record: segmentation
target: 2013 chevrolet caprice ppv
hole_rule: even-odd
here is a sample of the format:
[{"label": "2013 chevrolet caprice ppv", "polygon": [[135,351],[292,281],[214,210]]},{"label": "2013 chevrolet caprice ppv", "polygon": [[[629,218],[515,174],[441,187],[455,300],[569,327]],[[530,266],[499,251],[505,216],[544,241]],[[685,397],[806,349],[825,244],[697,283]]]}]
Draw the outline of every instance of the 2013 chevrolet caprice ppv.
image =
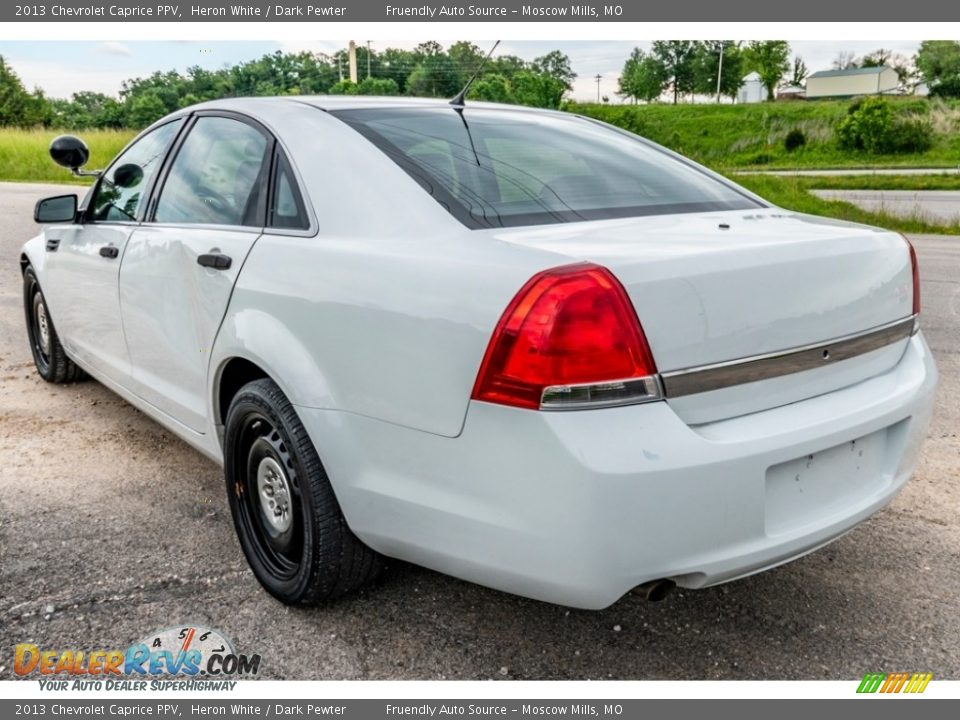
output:
[{"label": "2013 chevrolet caprice ppv", "polygon": [[[900,234],[785,211],[666,149],[599,122],[558,112],[473,103],[344,97],[221,100],[184,109],[145,129],[98,178],[82,203],[72,194],[39,201],[34,219],[49,226],[24,246],[21,260],[29,344],[42,378],[67,383],[88,373],[224,467],[227,495],[242,548],[261,585],[285,603],[316,603],[355,590],[377,574],[386,555],[514,593],[582,608],[603,608],[635,588],[656,599],[675,584],[698,589],[780,565],[834,540],[889,502],[909,479],[931,414],[937,372],[918,326],[920,299],[915,253]],[[56,161],[79,172],[88,154],[77,138],[60,137],[50,147]]]}]

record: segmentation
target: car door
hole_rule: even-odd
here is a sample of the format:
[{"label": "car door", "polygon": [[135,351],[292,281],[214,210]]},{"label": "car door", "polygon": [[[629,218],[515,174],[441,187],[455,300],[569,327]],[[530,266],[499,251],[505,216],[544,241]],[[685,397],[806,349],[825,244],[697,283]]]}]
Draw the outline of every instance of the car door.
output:
[{"label": "car door", "polygon": [[151,130],[126,148],[102,175],[87,199],[80,224],[51,228],[47,232],[46,293],[59,336],[67,351],[80,363],[125,386],[129,376],[129,359],[122,332],[118,292],[118,276],[124,251],[129,238],[146,211],[149,192],[167,152],[183,123],[183,119],[175,119]]},{"label": "car door", "polygon": [[128,241],[120,274],[120,304],[126,341],[131,361],[132,387],[134,392],[163,412],[196,432],[207,432],[206,378],[210,352],[242,264],[264,227],[267,187],[274,140],[262,127],[240,116],[199,112],[188,127],[162,179],[147,222],[136,229]]}]

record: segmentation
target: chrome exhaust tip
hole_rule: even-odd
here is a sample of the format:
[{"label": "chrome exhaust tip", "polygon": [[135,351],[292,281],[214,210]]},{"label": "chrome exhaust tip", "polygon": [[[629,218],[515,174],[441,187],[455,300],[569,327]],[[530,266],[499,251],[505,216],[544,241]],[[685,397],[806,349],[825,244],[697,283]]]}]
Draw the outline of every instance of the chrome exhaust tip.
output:
[{"label": "chrome exhaust tip", "polygon": [[643,597],[646,601],[655,603],[664,600],[673,590],[677,584],[672,580],[663,578],[646,582],[634,588],[631,593]]}]

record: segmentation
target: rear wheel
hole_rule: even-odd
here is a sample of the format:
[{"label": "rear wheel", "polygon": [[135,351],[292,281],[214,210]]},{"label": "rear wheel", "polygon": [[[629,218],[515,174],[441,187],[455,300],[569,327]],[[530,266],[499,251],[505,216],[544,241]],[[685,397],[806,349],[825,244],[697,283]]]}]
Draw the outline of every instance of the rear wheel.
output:
[{"label": "rear wheel", "polygon": [[382,556],[365,546],[349,529],[318,455],[291,404],[273,380],[259,379],[244,386],[231,401],[225,424],[225,477],[230,506],[240,543],[255,576],[267,591],[287,604],[317,604],[354,591],[376,577],[382,568]]},{"label": "rear wheel", "polygon": [[66,354],[54,326],[40,286],[33,269],[28,266],[24,273],[24,306],[28,337],[35,365],[39,375],[45,380],[52,383],[68,383],[86,379],[86,375]]}]

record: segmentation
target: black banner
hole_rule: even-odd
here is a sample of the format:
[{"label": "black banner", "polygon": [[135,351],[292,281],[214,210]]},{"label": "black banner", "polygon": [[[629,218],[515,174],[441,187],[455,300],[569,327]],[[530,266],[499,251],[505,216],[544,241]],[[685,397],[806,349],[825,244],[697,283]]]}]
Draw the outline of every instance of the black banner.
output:
[{"label": "black banner", "polygon": [[505,0],[442,3],[411,0],[320,0],[268,2],[261,0],[242,0],[238,2],[113,0],[105,2],[94,0],[38,0],[31,3],[1,4],[0,22],[396,22],[798,22],[809,22],[819,18],[829,22],[909,22],[926,21],[947,22],[960,19],[960,3],[945,3],[940,0],[916,0],[908,4],[877,0],[866,6],[856,3],[838,3],[827,0],[808,0],[803,3],[771,3],[766,0],[690,0],[680,3],[618,1],[577,4],[552,1],[528,2]]}]

